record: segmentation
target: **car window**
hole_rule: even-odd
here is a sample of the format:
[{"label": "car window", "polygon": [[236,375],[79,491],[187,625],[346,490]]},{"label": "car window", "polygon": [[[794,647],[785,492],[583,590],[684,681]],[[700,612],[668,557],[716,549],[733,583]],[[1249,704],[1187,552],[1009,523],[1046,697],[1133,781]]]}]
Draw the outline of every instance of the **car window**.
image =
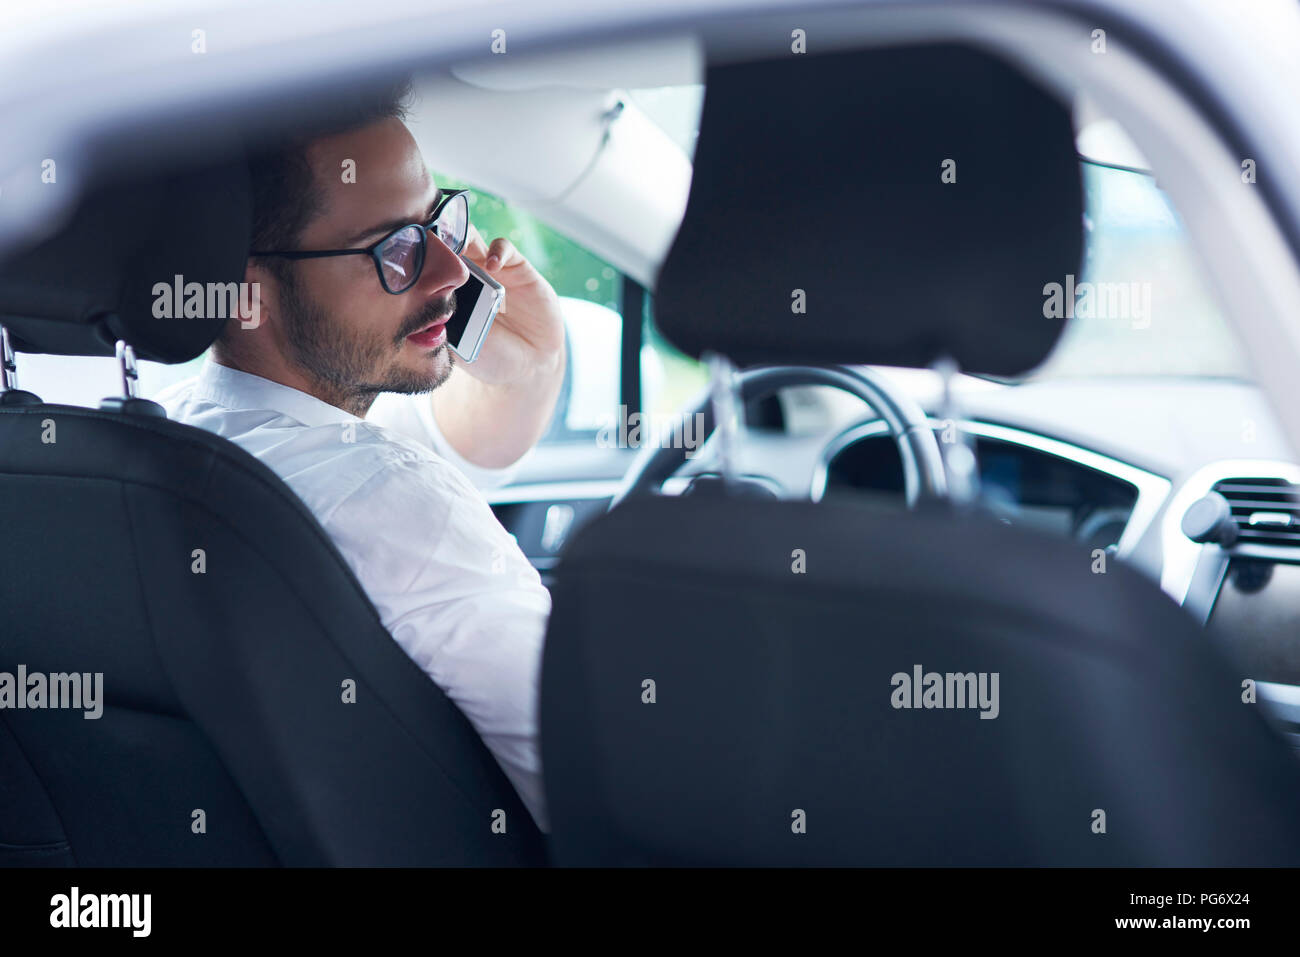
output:
[{"label": "car window", "polygon": [[470,188],[470,220],[487,243],[498,237],[508,238],[553,287],[560,298],[567,329],[568,366],[556,413],[541,442],[573,441],[596,433],[607,417],[616,414],[621,390],[620,358],[623,274],[602,258],[545,224],[541,219],[464,180],[434,171],[434,179],[443,188]]},{"label": "car window", "polygon": [[[628,413],[623,407],[621,372],[624,274],[602,258],[547,225],[541,219],[468,182],[435,172],[435,180],[445,188],[471,188],[471,220],[487,241],[503,235],[545,276],[560,297],[568,334],[569,363],[556,414],[541,442],[589,441]],[[661,337],[654,325],[651,297],[645,294],[642,311],[641,404],[643,415],[672,415],[708,381],[703,364],[686,356]]]},{"label": "car window", "polygon": [[[24,353],[17,360],[20,387],[39,395],[45,402],[92,407],[97,407],[103,398],[123,394],[120,370],[116,359],[112,357],[67,356]],[[203,360],[201,356],[189,362],[172,365],[142,360],[137,363],[137,395],[149,399],[170,385],[197,374]]]},{"label": "car window", "polygon": [[684,405],[699,394],[709,379],[708,369],[703,363],[684,354],[661,335],[654,322],[652,297],[646,295],[642,321],[642,408],[647,415],[658,417],[671,416],[683,410]]},{"label": "car window", "polygon": [[1149,173],[1084,160],[1080,165],[1085,196],[1085,257],[1078,277],[1061,277],[1052,289],[1044,288],[1045,310],[1057,304],[1069,309],[1064,334],[1051,356],[1030,378],[1162,375],[1246,379],[1251,377],[1244,352],[1210,291],[1184,226],[1168,197]]}]

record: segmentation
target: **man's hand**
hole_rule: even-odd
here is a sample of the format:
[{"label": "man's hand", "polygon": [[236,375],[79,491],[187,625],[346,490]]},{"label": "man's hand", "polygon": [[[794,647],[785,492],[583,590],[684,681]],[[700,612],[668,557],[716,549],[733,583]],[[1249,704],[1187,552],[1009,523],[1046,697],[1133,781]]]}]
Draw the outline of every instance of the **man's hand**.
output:
[{"label": "man's hand", "polygon": [[475,363],[458,362],[447,382],[431,395],[437,424],[453,447],[467,460],[482,467],[497,468],[512,464],[534,445],[548,425],[563,381],[565,361],[565,329],[558,298],[550,285],[506,238],[496,238],[489,247],[471,224],[464,255],[502,284],[506,292],[504,308],[498,313]]}]

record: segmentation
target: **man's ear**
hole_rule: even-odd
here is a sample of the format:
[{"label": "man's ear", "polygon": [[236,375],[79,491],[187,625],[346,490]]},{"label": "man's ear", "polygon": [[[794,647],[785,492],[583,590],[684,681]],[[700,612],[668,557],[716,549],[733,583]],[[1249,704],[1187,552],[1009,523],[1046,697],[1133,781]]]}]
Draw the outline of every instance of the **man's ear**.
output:
[{"label": "man's ear", "polygon": [[238,310],[236,316],[241,330],[255,330],[269,317],[267,305],[270,300],[270,284],[274,284],[274,279],[268,271],[250,259],[246,265],[245,273],[240,289]]}]

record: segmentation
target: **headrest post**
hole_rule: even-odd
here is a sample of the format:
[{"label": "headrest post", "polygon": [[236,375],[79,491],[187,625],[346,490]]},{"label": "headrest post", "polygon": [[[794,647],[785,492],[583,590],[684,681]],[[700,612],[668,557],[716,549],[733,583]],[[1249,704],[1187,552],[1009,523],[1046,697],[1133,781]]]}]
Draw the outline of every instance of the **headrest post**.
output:
[{"label": "headrest post", "polygon": [[18,390],[16,366],[16,357],[11,345],[7,328],[0,326],[0,364],[2,364],[2,377],[0,377],[0,391],[14,391]]},{"label": "headrest post", "polygon": [[138,375],[135,356],[133,348],[123,340],[116,340],[115,349],[122,377],[123,389],[123,396],[128,399],[137,397]]},{"label": "headrest post", "polygon": [[16,366],[16,356],[11,344],[8,329],[0,325],[0,406],[32,406],[42,404],[39,396],[18,388]]},{"label": "headrest post", "polygon": [[958,505],[969,505],[978,499],[980,494],[978,464],[970,436],[961,427],[962,418],[960,404],[953,393],[953,384],[959,372],[958,364],[948,355],[935,361],[931,368],[941,377],[942,391],[939,409],[941,423],[939,444],[946,471],[948,499]]},{"label": "headrest post", "polygon": [[740,429],[738,410],[740,406],[735,369],[731,362],[721,354],[710,352],[705,357],[710,373],[710,396],[713,415],[716,425],[718,464],[724,488],[732,483],[735,477],[734,445]]}]

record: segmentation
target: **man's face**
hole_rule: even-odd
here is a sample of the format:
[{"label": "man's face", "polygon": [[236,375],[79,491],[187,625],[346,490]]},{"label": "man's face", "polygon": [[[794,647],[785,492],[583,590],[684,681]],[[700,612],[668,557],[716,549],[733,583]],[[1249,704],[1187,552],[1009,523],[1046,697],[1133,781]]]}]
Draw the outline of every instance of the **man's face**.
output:
[{"label": "man's face", "polygon": [[[452,314],[455,291],[469,275],[461,259],[432,235],[427,235],[425,264],[416,285],[396,296],[384,291],[371,256],[342,256],[292,262],[278,285],[271,325],[281,355],[311,381],[317,393],[342,406],[365,408],[379,392],[419,393],[429,391],[444,382],[452,369],[452,355],[442,334],[431,344],[427,333],[419,340],[410,337]],[[361,248],[372,244],[401,224],[427,223],[439,194],[411,134],[398,119],[385,119],[361,128],[313,141],[306,153],[323,205],[301,233],[297,246],[303,250]],[[355,162],[355,182],[344,182],[344,161]]]}]

